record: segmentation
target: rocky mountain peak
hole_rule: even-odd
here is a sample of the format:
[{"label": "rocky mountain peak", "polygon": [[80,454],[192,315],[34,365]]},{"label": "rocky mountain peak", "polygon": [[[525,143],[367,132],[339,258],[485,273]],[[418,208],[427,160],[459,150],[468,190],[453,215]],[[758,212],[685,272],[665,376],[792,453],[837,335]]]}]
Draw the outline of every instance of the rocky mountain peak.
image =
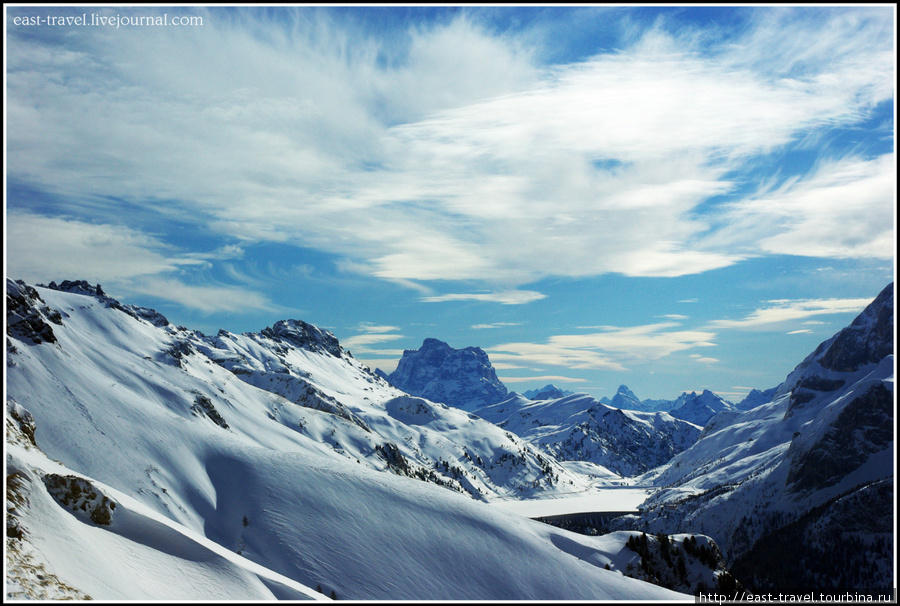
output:
[{"label": "rocky mountain peak", "polygon": [[45,287],[55,290],[77,294],[81,294],[91,296],[95,296],[99,298],[107,298],[99,283],[95,286],[84,280],[64,280],[59,284],[52,282]]},{"label": "rocky mountain peak", "polygon": [[864,365],[876,363],[893,352],[893,315],[894,305],[893,282],[881,291],[875,299],[850,325],[839,332],[825,348],[818,360],[821,367],[838,372],[854,372]]},{"label": "rocky mountain peak", "polygon": [[638,398],[625,384],[619,386],[617,392],[609,402],[609,405],[616,408],[633,409],[641,409],[641,402]]},{"label": "rocky mountain peak", "polygon": [[344,352],[337,339],[330,331],[326,331],[300,320],[289,319],[278,321],[273,326],[262,329],[261,334],[275,341],[284,341],[312,352],[326,352],[336,357],[341,357]]},{"label": "rocky mountain peak", "polygon": [[419,350],[405,350],[396,370],[388,376],[389,383],[410,394],[467,410],[499,402],[506,397],[508,390],[499,380],[487,354],[478,347],[456,349],[437,339],[427,337]]},{"label": "rocky mountain peak", "polygon": [[776,389],[776,396],[791,392],[791,406],[785,415],[790,416],[799,408],[803,407],[824,393],[832,392],[845,386],[845,374],[854,373],[866,366],[879,363],[886,356],[894,353],[894,323],[893,319],[894,307],[893,283],[891,283],[854,319],[852,323],[824,342],[789,374],[785,381]]},{"label": "rocky mountain peak", "polygon": [[153,309],[129,304],[122,304],[117,300],[107,295],[103,290],[100,284],[92,285],[87,280],[64,280],[58,284],[52,280],[48,285],[37,285],[50,289],[68,293],[94,297],[109,307],[127,314],[135,318],[144,320],[156,326],[161,327],[169,324],[168,318]]}]

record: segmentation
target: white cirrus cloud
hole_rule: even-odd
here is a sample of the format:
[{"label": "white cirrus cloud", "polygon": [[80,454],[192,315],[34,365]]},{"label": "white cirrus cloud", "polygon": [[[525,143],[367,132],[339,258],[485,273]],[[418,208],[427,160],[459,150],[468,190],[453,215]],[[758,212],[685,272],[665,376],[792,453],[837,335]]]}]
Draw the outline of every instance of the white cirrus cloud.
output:
[{"label": "white cirrus cloud", "polygon": [[357,328],[357,330],[367,333],[386,333],[395,332],[401,329],[397,326],[385,325],[378,325],[367,323],[361,323]]},{"label": "white cirrus cloud", "polygon": [[697,354],[692,354],[694,355],[689,356],[694,360],[700,363],[712,364],[717,363],[721,360],[715,358],[702,356]]},{"label": "white cirrus cloud", "polygon": [[493,293],[459,293],[431,296],[420,298],[424,302],[472,301],[495,302],[508,305],[516,305],[529,303],[547,297],[542,293],[525,290],[513,290]]},{"label": "white cirrus cloud", "polygon": [[202,260],[178,256],[172,248],[153,237],[121,225],[92,223],[61,217],[50,217],[12,209],[7,216],[7,264],[9,275],[32,282],[74,278],[92,281],[116,281],[174,271],[186,266],[205,264]]},{"label": "white cirrus cloud", "polygon": [[239,287],[218,285],[188,284],[174,278],[156,277],[147,277],[128,283],[124,288],[131,291],[177,303],[187,308],[198,310],[205,313],[226,312],[246,312],[250,310],[271,311],[280,311],[279,307],[272,304],[265,295]]},{"label": "white cirrus cloud", "polygon": [[[725,267],[755,254],[801,254],[830,257],[883,257],[894,242],[889,233],[893,157],[823,161],[819,171],[731,205],[707,210],[704,204],[752,180],[759,159],[836,129],[858,126],[875,106],[891,99],[894,64],[891,11],[760,11],[737,38],[715,41],[680,34],[677,19],[633,36],[622,33],[622,48],[568,64],[540,65],[540,49],[524,43],[533,36],[495,33],[467,11],[432,25],[414,25],[391,36],[342,21],[328,10],[289,10],[274,18],[237,10],[222,20],[219,7],[207,7],[202,28],[131,29],[126,37],[97,28],[37,37],[11,29],[7,57],[7,170],[11,181],[57,197],[59,210],[89,224],[121,211],[121,200],[212,229],[231,242],[281,241],[338,255],[345,267],[412,287],[443,280],[477,280],[491,293],[426,296],[425,301],[479,300],[522,305],[544,295],[517,289],[549,276],[585,277],[606,274],[675,277]],[[144,254],[144,264],[167,262]]]},{"label": "white cirrus cloud", "polygon": [[369,353],[373,351],[368,346],[392,341],[403,338],[403,335],[397,334],[365,334],[361,335],[357,335],[341,339],[342,345],[346,348],[353,348],[359,353]]},{"label": "white cirrus cloud", "polygon": [[472,324],[471,328],[477,330],[481,330],[499,328],[507,327],[512,326],[518,326],[522,323],[512,322],[498,322],[494,323],[477,324],[473,325]]},{"label": "white cirrus cloud", "polygon": [[543,375],[541,376],[517,377],[500,377],[500,380],[505,383],[541,382],[547,381],[548,382],[574,382],[578,383],[587,381],[586,379],[552,375]]},{"label": "white cirrus cloud", "polygon": [[61,217],[49,217],[13,209],[7,216],[7,266],[9,275],[31,282],[46,282],[64,279],[82,279],[103,284],[108,292],[119,291],[148,295],[207,313],[257,310],[274,311],[278,309],[265,295],[242,287],[222,284],[190,284],[178,277],[185,269],[209,267],[209,259],[230,258],[242,254],[241,248],[227,246],[210,253],[184,253],[148,235],[122,225],[97,224]]},{"label": "white cirrus cloud", "polygon": [[495,370],[516,370],[526,368],[519,365],[506,363],[502,362],[493,362],[492,360],[492,365]]},{"label": "white cirrus cloud", "polygon": [[715,332],[684,330],[669,330],[677,325],[669,323],[641,326],[620,328],[610,327],[606,332],[575,335],[558,335],[550,337],[546,343],[506,343],[486,348],[491,358],[509,363],[564,367],[581,369],[626,370],[626,364],[638,363],[660,359],[673,353],[698,347],[714,347]]},{"label": "white cirrus cloud", "polygon": [[709,326],[714,329],[731,328],[739,328],[773,330],[779,330],[785,322],[802,320],[813,316],[835,314],[858,313],[871,303],[873,299],[861,298],[848,299],[785,300],[777,300],[769,301],[769,306],[755,310],[743,318],[738,320],[724,319],[712,321]]},{"label": "white cirrus cloud", "polygon": [[774,190],[741,201],[732,205],[729,218],[729,227],[716,236],[768,253],[837,258],[872,258],[893,259],[896,249],[896,235],[894,229],[894,201],[896,197],[896,163],[894,154],[890,153],[871,159],[849,157],[822,163],[815,172],[802,178],[789,180]]}]

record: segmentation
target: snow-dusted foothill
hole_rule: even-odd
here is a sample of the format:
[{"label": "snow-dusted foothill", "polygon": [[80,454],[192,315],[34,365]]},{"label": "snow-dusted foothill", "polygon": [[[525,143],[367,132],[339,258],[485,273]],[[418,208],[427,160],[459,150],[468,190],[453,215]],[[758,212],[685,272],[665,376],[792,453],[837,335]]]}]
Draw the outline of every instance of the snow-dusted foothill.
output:
[{"label": "snow-dusted foothill", "polygon": [[[593,479],[559,464],[554,458],[511,433],[465,411],[408,395],[387,384],[343,350],[331,334],[299,321],[284,321],[258,333],[206,335],[167,323],[151,310],[121,305],[89,285],[86,293],[7,282],[8,306],[19,329],[7,332],[7,486],[14,486],[7,510],[8,597],[152,600],[314,598],[403,600],[494,599],[574,600],[579,599],[690,599],[681,594],[606,569],[623,541],[575,535],[483,502],[501,497],[547,496],[588,490]],[[31,338],[44,330],[40,322],[51,326],[55,340]],[[106,525],[103,504],[112,512]],[[20,296],[16,310],[8,301]]]},{"label": "snow-dusted foothill", "polygon": [[644,504],[641,517],[619,519],[624,528],[643,527],[649,532],[699,531],[714,538],[735,574],[756,588],[793,586],[797,587],[892,588],[895,432],[893,287],[892,283],[847,327],[822,344],[800,364],[775,391],[771,400],[744,411],[723,412],[711,420],[696,444],[661,467],[646,474],[641,480],[654,482],[661,489]]}]

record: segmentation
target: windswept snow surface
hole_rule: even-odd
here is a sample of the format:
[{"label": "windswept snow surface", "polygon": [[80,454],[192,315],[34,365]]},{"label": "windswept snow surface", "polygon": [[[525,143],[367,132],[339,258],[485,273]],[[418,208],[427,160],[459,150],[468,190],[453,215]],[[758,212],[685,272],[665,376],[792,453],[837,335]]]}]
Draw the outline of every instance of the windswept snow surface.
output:
[{"label": "windswept snow surface", "polygon": [[186,600],[258,600],[289,599],[294,600],[325,599],[324,595],[251,561],[163,516],[117,490],[93,481],[93,485],[116,504],[111,525],[97,524],[62,507],[44,488],[41,477],[47,474],[73,475],[72,471],[49,459],[34,447],[7,441],[6,477],[15,476],[16,491],[25,501],[17,512],[21,530],[26,536],[26,541],[7,541],[8,556],[7,561],[6,596],[11,599],[74,598],[157,600],[176,597]]},{"label": "windswept snow surface", "polygon": [[[46,327],[30,321],[7,340],[7,413],[33,417],[35,444],[46,456],[19,443],[8,449],[6,469],[18,472],[26,502],[13,515],[24,534],[21,547],[65,586],[100,599],[204,599],[214,592],[218,598],[253,599],[308,597],[312,586],[341,599],[419,600],[592,599],[670,600],[691,598],[603,568],[610,560],[609,539],[576,535],[491,506],[483,500],[587,490],[593,480],[557,463],[517,437],[470,414],[406,395],[378,379],[315,327],[291,321],[256,334],[207,336],[126,312],[97,297],[37,287],[35,291],[47,309],[60,312],[58,324],[35,303],[35,314],[49,321]],[[86,478],[120,505],[108,527],[74,516],[50,498],[40,478],[51,472]],[[55,342],[28,340],[28,327],[52,330]],[[18,586],[7,583],[8,597]]]}]

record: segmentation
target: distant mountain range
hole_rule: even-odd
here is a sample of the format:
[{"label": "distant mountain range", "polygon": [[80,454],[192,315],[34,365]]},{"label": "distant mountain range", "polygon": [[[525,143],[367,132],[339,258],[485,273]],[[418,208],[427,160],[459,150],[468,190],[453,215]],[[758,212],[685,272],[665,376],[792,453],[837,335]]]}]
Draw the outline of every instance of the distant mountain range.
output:
[{"label": "distant mountain range", "polygon": [[600,399],[600,402],[621,409],[649,412],[665,411],[677,418],[702,426],[718,413],[737,409],[734,405],[708,390],[703,390],[701,394],[684,392],[674,400],[641,400],[625,385],[621,385],[614,396],[610,399],[605,397]]},{"label": "distant mountain range", "polygon": [[644,504],[644,513],[637,519],[623,518],[617,521],[624,528],[640,527],[653,532],[678,532],[688,528],[711,535],[720,546],[735,574],[756,589],[797,587],[890,589],[893,585],[893,557],[895,400],[894,387],[894,296],[892,283],[846,328],[821,344],[770,394],[756,394],[748,409],[721,413],[706,425],[697,443],[641,478],[662,488]]},{"label": "distant mountain range", "polygon": [[[598,464],[619,475],[630,476],[643,472],[663,463],[692,444],[701,433],[697,423],[675,418],[669,414],[625,411],[603,404],[587,394],[569,394],[552,385],[530,392],[530,398],[507,390],[499,380],[486,353],[478,347],[455,349],[444,342],[431,338],[425,340],[419,350],[405,350],[396,371],[386,377],[391,384],[409,393],[469,411],[525,439],[542,451],[561,461],[585,461]],[[705,391],[704,397],[684,397],[678,401],[686,417],[696,418],[707,414],[717,397]],[[631,393],[623,385],[618,395]]]},{"label": "distant mountain range", "polygon": [[[395,371],[389,375],[379,370],[375,373],[407,393],[468,411],[472,411],[503,401],[510,392],[499,379],[486,353],[478,347],[455,349],[444,342],[434,338],[427,338],[418,350],[405,350]],[[621,385],[613,398],[601,398],[598,402],[619,409],[649,412],[668,412],[671,416],[702,426],[718,413],[737,409],[734,405],[708,390],[683,394],[674,400],[639,400],[627,386]],[[521,397],[537,401],[558,400],[574,394],[549,384],[539,389],[526,391]]]},{"label": "distant mountain range", "polygon": [[534,401],[514,393],[510,398],[496,404],[476,409],[475,414],[527,440],[560,461],[586,461],[600,465],[622,476],[633,476],[662,464],[694,443],[701,433],[701,427],[663,412],[653,413],[623,410],[603,404],[587,394],[575,394],[561,398]]}]

